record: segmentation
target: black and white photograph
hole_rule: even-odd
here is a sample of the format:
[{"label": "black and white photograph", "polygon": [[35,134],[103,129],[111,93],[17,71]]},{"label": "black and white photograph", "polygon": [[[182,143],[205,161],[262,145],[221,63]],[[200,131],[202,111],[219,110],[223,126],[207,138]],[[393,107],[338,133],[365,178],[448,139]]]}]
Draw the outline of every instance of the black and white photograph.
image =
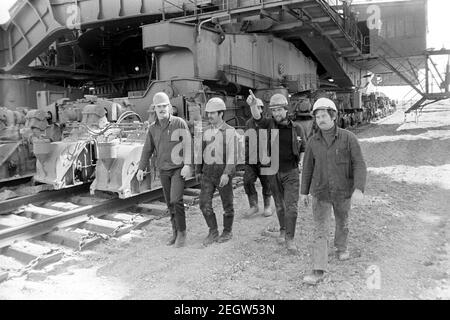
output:
[{"label": "black and white photograph", "polygon": [[171,319],[261,316],[277,319],[285,318],[290,306],[302,307],[299,300],[450,300],[450,2],[444,0],[0,0],[0,300],[145,300]]}]

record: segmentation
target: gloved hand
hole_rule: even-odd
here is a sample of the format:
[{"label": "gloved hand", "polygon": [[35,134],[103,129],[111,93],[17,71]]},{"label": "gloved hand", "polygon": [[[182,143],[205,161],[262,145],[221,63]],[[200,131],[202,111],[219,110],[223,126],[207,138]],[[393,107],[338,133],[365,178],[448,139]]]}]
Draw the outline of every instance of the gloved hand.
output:
[{"label": "gloved hand", "polygon": [[191,174],[191,167],[187,165],[184,165],[181,171],[181,176],[185,179],[186,179],[191,176],[192,172]]},{"label": "gloved hand", "polygon": [[221,188],[228,184],[229,180],[229,176],[227,174],[223,174],[220,179],[219,187],[221,187]]},{"label": "gloved hand", "polygon": [[364,198],[364,196],[361,190],[357,189],[355,189],[352,195],[351,200],[352,204],[356,204],[359,205],[363,202]]}]

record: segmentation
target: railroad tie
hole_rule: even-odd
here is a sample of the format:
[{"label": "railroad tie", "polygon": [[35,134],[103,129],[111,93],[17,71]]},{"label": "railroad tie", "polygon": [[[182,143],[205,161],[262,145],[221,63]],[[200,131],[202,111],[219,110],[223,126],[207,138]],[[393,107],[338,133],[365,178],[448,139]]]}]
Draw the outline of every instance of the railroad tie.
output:
[{"label": "railroad tie", "polygon": [[29,241],[21,241],[2,249],[2,254],[6,256],[11,257],[17,260],[26,265],[32,265],[32,267],[38,269],[43,267],[51,263],[58,261],[62,258],[63,252],[47,248],[38,244],[33,243]]},{"label": "railroad tie", "polygon": [[23,210],[23,215],[29,218],[35,219],[39,220],[40,219],[48,218],[56,216],[62,213],[62,212],[57,210],[40,207],[30,204],[26,206],[25,206]]},{"label": "railroad tie", "polygon": [[6,272],[1,272],[0,270],[0,283],[8,279],[8,273]]},{"label": "railroad tie", "polygon": [[91,237],[87,241],[85,233],[80,233],[75,230],[71,231],[72,230],[66,230],[62,229],[64,230],[59,230],[51,232],[41,236],[41,240],[56,244],[65,246],[71,248],[75,250],[80,250],[88,248],[100,242],[103,239],[100,237]]},{"label": "railroad tie", "polygon": [[0,217],[0,229],[4,229],[18,226],[32,222],[36,221],[35,220],[25,217],[19,215],[11,214],[9,215],[4,215]]}]

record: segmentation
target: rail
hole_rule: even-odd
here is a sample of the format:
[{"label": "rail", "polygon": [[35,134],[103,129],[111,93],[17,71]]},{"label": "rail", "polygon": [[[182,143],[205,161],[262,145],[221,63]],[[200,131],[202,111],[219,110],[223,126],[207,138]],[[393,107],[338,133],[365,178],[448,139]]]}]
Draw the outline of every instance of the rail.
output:
[{"label": "rail", "polygon": [[[17,241],[24,240],[40,236],[60,228],[72,226],[86,221],[91,217],[98,217],[114,211],[133,206],[140,202],[154,201],[163,197],[163,192],[161,187],[124,199],[115,198],[106,200],[96,204],[84,206],[59,214],[55,216],[38,220],[2,230],[0,230],[0,249],[12,244]],[[195,178],[186,180],[185,187],[189,188],[198,184]],[[39,198],[41,201],[44,195],[48,198],[49,194],[47,193]]]}]

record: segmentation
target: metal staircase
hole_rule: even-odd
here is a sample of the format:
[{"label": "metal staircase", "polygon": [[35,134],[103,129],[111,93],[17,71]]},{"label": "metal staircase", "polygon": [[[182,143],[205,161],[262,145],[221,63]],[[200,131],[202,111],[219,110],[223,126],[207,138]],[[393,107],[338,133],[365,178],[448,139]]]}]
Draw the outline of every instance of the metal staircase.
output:
[{"label": "metal staircase", "polygon": [[[378,58],[385,66],[399,77],[413,89],[417,94],[410,100],[419,95],[419,99],[409,108],[404,113],[409,113],[416,110],[421,110],[426,106],[441,100],[450,98],[447,80],[444,79],[431,57],[435,55],[450,55],[450,50],[425,51],[423,55],[423,62],[419,65],[414,65],[407,57],[403,57],[383,39],[380,36],[377,40],[378,46],[377,52]],[[440,92],[435,93],[431,92],[430,88],[431,80],[434,80],[440,89]],[[430,69],[430,62],[437,76],[441,80],[441,84]],[[420,69],[425,67],[425,72],[424,76],[420,77]],[[449,68],[448,66],[445,79],[448,79]],[[442,83],[447,85],[441,86]]]}]

